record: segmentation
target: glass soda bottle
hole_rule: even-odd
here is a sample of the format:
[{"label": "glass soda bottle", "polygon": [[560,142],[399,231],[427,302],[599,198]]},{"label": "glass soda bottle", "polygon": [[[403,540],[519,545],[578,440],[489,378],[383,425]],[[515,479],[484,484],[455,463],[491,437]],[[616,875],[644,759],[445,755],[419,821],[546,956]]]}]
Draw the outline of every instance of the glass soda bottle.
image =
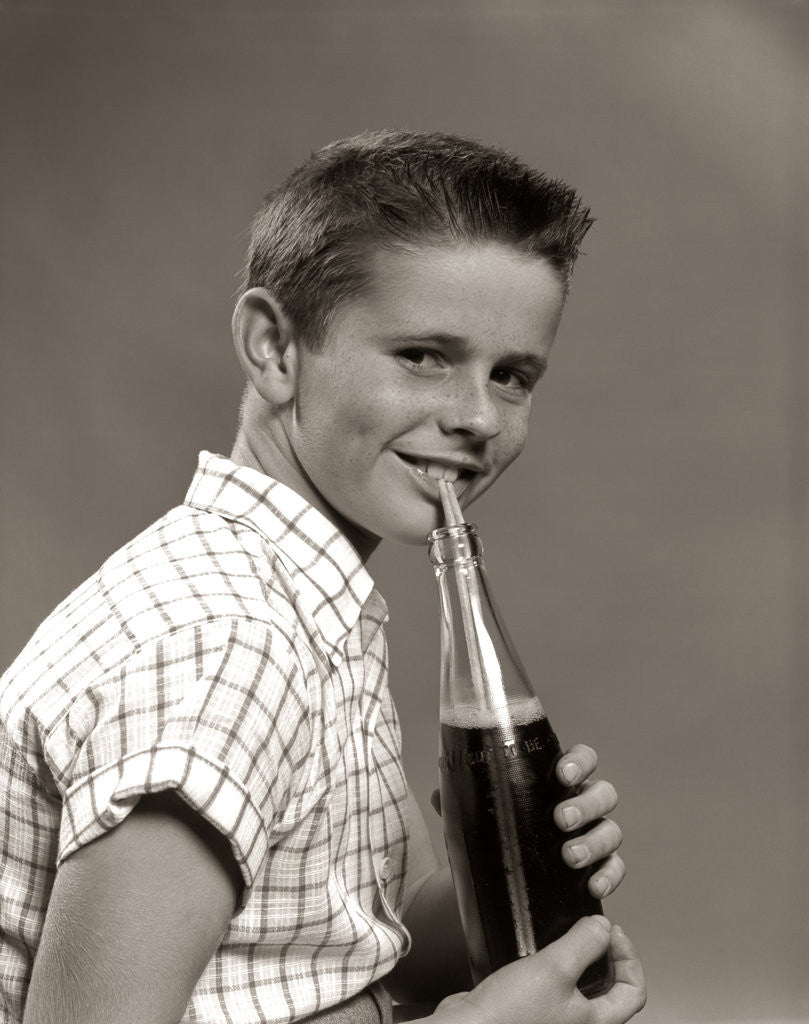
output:
[{"label": "glass soda bottle", "polygon": [[[446,845],[475,984],[503,965],[538,950],[562,935],[582,916],[602,913],[600,902],[589,893],[586,884],[593,869],[573,870],[562,861],[561,846],[568,837],[553,822],[554,807],[572,791],[557,780],[555,770],[561,747],[516,652],[493,599],[483,560],[483,549],[475,525],[461,522],[434,530],[427,539],[439,589],[441,623],[440,778],[441,811]],[[586,970],[578,987],[591,998],[611,985],[611,967],[606,955]]]}]

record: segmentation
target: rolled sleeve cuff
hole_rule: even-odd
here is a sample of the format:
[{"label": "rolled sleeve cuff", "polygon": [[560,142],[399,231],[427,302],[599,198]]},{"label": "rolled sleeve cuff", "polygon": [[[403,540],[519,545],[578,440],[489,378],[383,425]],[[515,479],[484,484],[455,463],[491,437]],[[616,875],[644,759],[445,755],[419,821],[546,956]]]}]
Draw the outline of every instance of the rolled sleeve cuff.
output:
[{"label": "rolled sleeve cuff", "polygon": [[172,789],[229,840],[244,880],[243,904],[267,855],[269,842],[263,817],[252,801],[246,787],[230,774],[226,765],[211,759],[197,751],[171,746],[157,746],[146,750],[136,751],[117,762],[97,769],[72,784],[65,794],[57,866],[81,847],[120,824],[132,810],[141,796]]}]

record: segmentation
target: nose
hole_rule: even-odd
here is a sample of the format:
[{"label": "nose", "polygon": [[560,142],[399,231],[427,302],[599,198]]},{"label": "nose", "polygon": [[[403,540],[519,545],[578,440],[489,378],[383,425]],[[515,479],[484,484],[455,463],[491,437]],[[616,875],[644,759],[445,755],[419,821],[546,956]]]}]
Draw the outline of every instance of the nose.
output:
[{"label": "nose", "polygon": [[438,418],[440,427],[447,433],[463,433],[480,442],[492,439],[500,433],[502,427],[498,408],[490,392],[488,379],[484,381],[468,381],[462,384],[458,381],[453,388],[443,395]]}]

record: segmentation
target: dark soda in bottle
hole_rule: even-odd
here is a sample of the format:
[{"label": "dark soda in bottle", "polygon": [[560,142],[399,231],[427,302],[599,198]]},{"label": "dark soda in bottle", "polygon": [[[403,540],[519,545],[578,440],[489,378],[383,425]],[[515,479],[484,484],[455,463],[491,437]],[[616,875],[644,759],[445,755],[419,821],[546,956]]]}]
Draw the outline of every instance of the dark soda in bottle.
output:
[{"label": "dark soda in bottle", "polygon": [[[540,949],[566,932],[579,917],[602,913],[601,904],[586,888],[592,869],[574,870],[563,862],[560,846],[572,834],[563,834],[553,822],[553,809],[572,791],[557,780],[555,769],[562,750],[506,631],[490,591],[480,540],[475,525],[457,521],[430,534],[430,556],[438,580],[441,612],[441,684],[440,775],[441,809],[446,845],[475,984],[502,965]],[[578,986],[590,998],[606,990],[612,984],[611,967],[606,955],[587,969]]]}]

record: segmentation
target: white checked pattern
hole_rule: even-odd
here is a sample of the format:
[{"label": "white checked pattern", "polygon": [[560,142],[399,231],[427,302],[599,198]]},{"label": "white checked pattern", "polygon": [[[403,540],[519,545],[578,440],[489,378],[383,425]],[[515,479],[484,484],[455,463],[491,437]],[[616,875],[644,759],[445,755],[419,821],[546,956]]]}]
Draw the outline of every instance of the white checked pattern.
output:
[{"label": "white checked pattern", "polygon": [[244,903],[195,990],[183,1021],[211,1024],[267,1024],[297,1019],[345,1000],[388,972],[410,942],[397,914],[403,897],[407,834],[406,801],[397,717],[387,687],[386,608],[352,547],[321,514],[283,484],[204,452],[187,500],[113,556],[44,622],[0,683],[0,1021],[19,1021],[56,867],[66,856],[123,820],[143,793],[173,788],[229,838],[246,884]]}]

